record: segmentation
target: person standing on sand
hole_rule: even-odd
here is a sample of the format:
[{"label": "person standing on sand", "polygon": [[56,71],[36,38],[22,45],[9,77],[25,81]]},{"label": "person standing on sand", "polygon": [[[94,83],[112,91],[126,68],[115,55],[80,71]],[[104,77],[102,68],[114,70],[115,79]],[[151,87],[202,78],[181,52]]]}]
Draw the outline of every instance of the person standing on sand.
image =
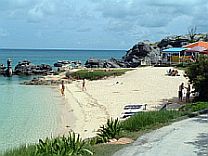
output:
[{"label": "person standing on sand", "polygon": [[186,93],[186,102],[190,102],[190,100],[191,88],[190,83],[188,83],[188,87],[186,87],[187,92]]},{"label": "person standing on sand", "polygon": [[61,85],[60,89],[61,87],[61,92],[62,96],[66,95],[64,94],[65,88],[64,81],[62,79]]},{"label": "person standing on sand", "polygon": [[179,87],[178,95],[179,99],[179,101],[181,101],[182,103],[183,99],[183,95],[184,83],[182,83]]},{"label": "person standing on sand", "polygon": [[85,78],[83,78],[82,87],[82,91],[85,91],[86,89],[86,85],[85,87],[86,83]]}]

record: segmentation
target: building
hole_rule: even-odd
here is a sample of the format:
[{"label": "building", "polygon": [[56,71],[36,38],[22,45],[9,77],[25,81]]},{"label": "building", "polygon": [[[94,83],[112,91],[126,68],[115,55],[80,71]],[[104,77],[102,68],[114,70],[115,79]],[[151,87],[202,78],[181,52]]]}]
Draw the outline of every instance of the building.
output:
[{"label": "building", "polygon": [[200,41],[198,42],[197,42],[184,46],[184,48],[188,48],[201,47],[208,49],[208,42]]},{"label": "building", "polygon": [[184,51],[188,49],[187,48],[183,48],[179,47],[177,48],[170,48],[162,50],[162,63],[177,64],[183,61],[184,59]]}]

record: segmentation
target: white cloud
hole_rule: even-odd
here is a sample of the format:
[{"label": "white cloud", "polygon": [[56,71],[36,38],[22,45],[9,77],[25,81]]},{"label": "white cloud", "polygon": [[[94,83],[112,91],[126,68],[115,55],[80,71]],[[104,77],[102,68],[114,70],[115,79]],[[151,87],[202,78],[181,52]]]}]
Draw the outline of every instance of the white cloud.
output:
[{"label": "white cloud", "polygon": [[[30,46],[36,38],[40,45],[49,47],[61,43],[72,46],[69,42],[75,45],[79,41],[80,48],[85,48],[84,46],[89,46],[87,48],[100,48],[101,44],[105,45],[108,49],[117,45],[117,48],[125,47],[124,45],[126,42],[126,49],[130,45],[141,40],[158,40],[166,35],[175,34],[183,34],[187,32],[187,28],[191,26],[197,26],[199,32],[204,32],[208,31],[208,22],[207,18],[208,10],[208,0],[142,0],[60,0],[0,0],[0,27],[8,29],[5,33],[2,29],[1,32],[2,36],[8,36],[9,33],[10,40],[17,40],[17,34],[22,34],[26,33],[31,35],[36,34],[33,39],[27,38],[20,44],[23,46],[28,44],[25,42],[31,42]],[[48,37],[46,41],[46,36],[56,36],[52,41]],[[60,40],[60,39],[66,42],[55,42]]]}]

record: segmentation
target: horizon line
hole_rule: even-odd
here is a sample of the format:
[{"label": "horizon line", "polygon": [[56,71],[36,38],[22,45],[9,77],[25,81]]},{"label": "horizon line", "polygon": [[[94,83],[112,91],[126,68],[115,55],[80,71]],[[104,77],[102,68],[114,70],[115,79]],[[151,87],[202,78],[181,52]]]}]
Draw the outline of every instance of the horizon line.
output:
[{"label": "horizon line", "polygon": [[81,49],[75,48],[7,48],[5,47],[1,48],[0,46],[0,50],[95,50],[93,51],[98,50],[98,51],[105,50],[116,50],[114,51],[118,50],[122,50],[127,51],[127,49],[91,49],[79,48]]}]

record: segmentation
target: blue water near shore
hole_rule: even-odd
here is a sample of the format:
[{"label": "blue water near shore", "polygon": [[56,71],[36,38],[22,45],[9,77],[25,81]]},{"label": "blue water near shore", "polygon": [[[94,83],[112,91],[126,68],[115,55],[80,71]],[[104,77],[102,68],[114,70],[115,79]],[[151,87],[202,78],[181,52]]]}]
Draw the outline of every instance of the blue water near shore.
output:
[{"label": "blue water near shore", "polygon": [[[52,133],[56,133],[55,132],[60,123],[60,118],[58,108],[64,101],[63,99],[56,90],[49,87],[43,86],[28,86],[20,85],[20,82],[30,79],[30,77],[21,77],[15,76],[11,78],[0,76],[0,151],[16,147],[19,145],[27,143],[33,143],[37,142],[39,138],[50,137]],[[110,50],[109,51],[103,50],[98,51],[94,50],[24,50],[0,49],[0,62],[5,64],[7,58],[11,58],[13,61],[13,66],[20,61],[25,59],[30,60],[35,64],[45,63],[51,65],[58,60],[80,60],[84,63],[88,58],[96,58],[107,59],[112,57],[117,58],[121,58],[125,54],[125,50],[120,50],[116,51]]]}]

